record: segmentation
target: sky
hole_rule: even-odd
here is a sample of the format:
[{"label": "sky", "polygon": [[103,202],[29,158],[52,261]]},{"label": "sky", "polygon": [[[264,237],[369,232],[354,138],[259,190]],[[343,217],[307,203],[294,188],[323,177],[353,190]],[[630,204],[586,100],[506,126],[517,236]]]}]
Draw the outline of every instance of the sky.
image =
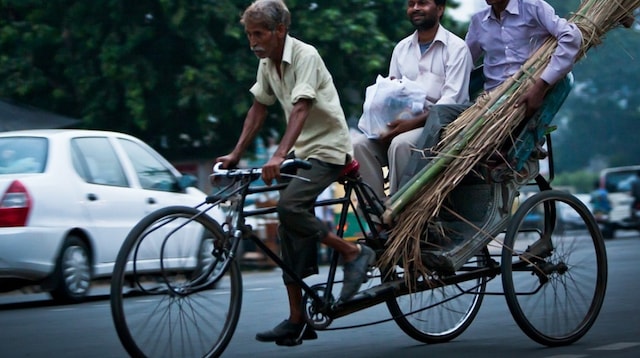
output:
[{"label": "sky", "polygon": [[487,5],[485,0],[460,0],[459,2],[460,6],[455,10],[448,10],[453,17],[457,20],[461,21],[465,21],[469,20],[470,16],[474,13]]}]

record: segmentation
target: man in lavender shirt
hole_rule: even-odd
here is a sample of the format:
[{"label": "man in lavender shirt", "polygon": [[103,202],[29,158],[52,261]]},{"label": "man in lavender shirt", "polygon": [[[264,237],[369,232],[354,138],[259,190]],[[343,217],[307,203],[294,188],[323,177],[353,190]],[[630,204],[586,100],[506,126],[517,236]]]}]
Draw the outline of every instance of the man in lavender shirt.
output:
[{"label": "man in lavender shirt", "polygon": [[[575,25],[558,16],[550,5],[542,0],[485,0],[489,7],[473,15],[469,27],[465,41],[470,49],[475,64],[484,55],[484,64],[485,90],[489,92],[514,74],[544,42],[550,35],[557,39],[558,45],[548,65],[539,79],[518,102],[516,106],[525,105],[528,116],[534,113],[541,106],[547,90],[571,70],[581,46],[582,38],[581,33]],[[421,136],[418,148],[428,149],[437,145],[443,128],[457,118],[471,103],[461,105],[437,105],[432,107]],[[424,156],[430,153],[415,152],[401,179],[401,185],[405,184],[428,163]]]}]

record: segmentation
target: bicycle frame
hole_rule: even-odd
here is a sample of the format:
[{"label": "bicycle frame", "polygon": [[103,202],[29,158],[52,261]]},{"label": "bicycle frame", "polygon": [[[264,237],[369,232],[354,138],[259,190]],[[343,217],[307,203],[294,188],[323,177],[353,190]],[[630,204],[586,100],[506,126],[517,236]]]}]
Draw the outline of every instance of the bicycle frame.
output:
[{"label": "bicycle frame", "polygon": [[[341,317],[368,308],[399,296],[476,279],[494,277],[499,274],[500,268],[498,264],[491,264],[464,272],[457,275],[443,278],[433,281],[419,282],[415,287],[409,287],[403,279],[387,282],[362,291],[347,302],[337,305],[332,302],[331,292],[335,283],[339,257],[335,251],[332,255],[326,282],[322,283],[324,287],[324,295],[320,295],[291,269],[288,265],[259,238],[252,229],[244,223],[244,218],[276,213],[276,206],[246,210],[244,206],[244,200],[248,195],[283,190],[287,184],[281,183],[271,186],[250,187],[250,184],[258,178],[257,174],[253,174],[240,181],[239,187],[225,195],[218,194],[208,197],[207,203],[217,205],[236,195],[237,229],[243,235],[238,238],[251,240],[270,259],[298,284],[305,294],[312,299],[319,312],[333,319]],[[378,232],[373,217],[382,215],[385,206],[369,186],[360,177],[358,172],[359,166],[355,161],[347,167],[337,182],[344,187],[344,195],[338,198],[317,201],[314,206],[340,205],[340,213],[336,235],[343,237],[348,211],[353,210],[364,240],[380,254],[384,247],[385,236]],[[363,220],[369,226],[370,232],[366,240]],[[361,209],[357,210],[351,198],[354,194]],[[231,184],[219,192],[224,192],[230,188]],[[235,250],[239,246],[234,244]]]},{"label": "bicycle frame", "polygon": [[[237,196],[234,210],[238,216],[235,225],[230,229],[236,229],[243,234],[237,238],[250,240],[301,287],[305,294],[309,295],[316,303],[321,302],[325,310],[331,307],[331,290],[336,282],[335,278],[339,259],[338,255],[334,252],[331,259],[324,297],[320,297],[311,286],[306,283],[274,252],[257,236],[251,227],[245,224],[245,218],[271,214],[276,212],[276,206],[246,210],[244,205],[245,199],[248,195],[271,192],[284,189],[288,183],[280,183],[270,186],[251,187],[250,184],[260,177],[255,173],[247,173],[232,183],[221,189],[218,193],[207,198],[206,203],[215,206],[230,200],[233,196]],[[383,205],[380,199],[376,197],[373,191],[360,177],[358,172],[359,166],[354,160],[345,169],[337,182],[344,186],[345,193],[342,197],[317,201],[314,207],[340,205],[340,214],[338,222],[338,228],[336,233],[339,237],[343,236],[348,213],[351,209],[354,212],[361,232],[365,234],[364,220],[370,229],[372,236],[378,238],[378,233],[371,215],[382,215]],[[357,199],[358,203],[366,203],[363,208],[362,213],[359,213],[351,199],[353,194]],[[235,242],[233,248],[235,253],[239,245]]]}]

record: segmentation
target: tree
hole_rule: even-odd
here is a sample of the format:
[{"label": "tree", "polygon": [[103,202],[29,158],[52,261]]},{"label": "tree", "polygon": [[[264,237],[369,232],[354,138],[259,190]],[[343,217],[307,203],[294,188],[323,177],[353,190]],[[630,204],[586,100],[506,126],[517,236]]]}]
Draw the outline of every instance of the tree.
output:
[{"label": "tree", "polygon": [[[0,96],[14,99],[70,116],[82,118],[84,127],[95,129],[112,129],[137,135],[171,156],[193,154],[195,148],[211,147],[214,139],[212,135],[211,111],[216,105],[231,112],[236,108],[228,105],[236,91],[235,78],[228,76],[238,62],[223,59],[224,44],[220,45],[206,29],[212,27],[216,35],[227,26],[226,18],[237,18],[237,7],[230,1],[213,2],[146,0],[132,2],[119,0],[83,1],[33,1],[3,1],[0,28],[0,49],[5,56],[0,58],[0,74],[4,80],[0,86]],[[237,46],[226,51],[236,61],[243,58]],[[240,70],[236,74],[240,79],[247,76]],[[230,35],[222,31],[222,40]]]},{"label": "tree", "polygon": [[[206,1],[184,0],[91,0],[0,0],[0,98],[13,99],[53,112],[82,119],[85,128],[123,131],[140,137],[171,158],[210,157],[226,152],[235,143],[251,99],[248,90],[255,79],[257,60],[249,49],[238,17],[251,0],[222,0]],[[637,26],[634,30],[615,30],[574,69],[576,85],[556,119],[561,128],[554,136],[556,168],[560,171],[584,168],[595,157],[605,158],[611,165],[636,164],[640,143],[634,137],[638,130],[640,83],[635,64],[640,55],[640,33]],[[291,34],[316,46],[325,60],[337,86],[347,117],[354,119],[361,115],[364,91],[377,74],[385,74],[394,44],[413,30],[407,19],[404,3],[393,0],[287,0],[293,19]],[[567,16],[579,6],[579,0],[549,0],[561,16]],[[282,114],[274,107],[265,127],[283,130]],[[463,36],[468,25],[457,23],[446,15],[443,25]],[[447,1],[448,7],[455,7],[460,1]]]},{"label": "tree", "polygon": [[[615,29],[608,34],[601,45],[590,50],[586,57],[577,64],[573,71],[575,78],[575,87],[555,119],[561,129],[554,136],[554,162],[559,171],[574,171],[586,168],[596,171],[600,170],[598,159],[605,158],[605,165],[613,166],[637,164],[639,162],[640,144],[636,139],[640,117],[640,85],[637,67],[637,60],[640,56],[640,28],[637,24],[634,29]],[[579,6],[579,0],[563,1],[550,1],[561,15],[567,16]]]},{"label": "tree", "polygon": [[[601,47],[594,49],[585,62],[577,65],[574,71],[578,82],[566,106],[567,126],[562,129],[563,139],[560,143],[561,148],[567,147],[575,149],[561,157],[561,161],[567,169],[572,170],[583,168],[589,165],[589,160],[594,157],[607,157],[610,166],[639,164],[640,143],[636,140],[640,118],[640,86],[636,60],[640,57],[640,30],[616,29],[609,34]],[[577,153],[587,151],[591,156],[579,156],[577,161],[571,157],[570,152]]]},{"label": "tree", "polygon": [[[251,1],[225,0],[206,1],[184,0],[98,0],[89,2],[77,0],[0,0],[0,98],[9,98],[65,115],[82,119],[85,128],[123,131],[140,137],[171,158],[190,156],[210,157],[230,149],[235,142],[251,100],[248,90],[255,79],[257,60],[249,50],[238,16]],[[376,73],[386,74],[393,44],[412,31],[402,4],[394,0],[321,0],[315,1],[287,0],[293,19],[291,34],[316,46],[325,60],[339,91],[346,114],[350,117],[360,116],[365,87],[374,81]],[[281,113],[275,109],[266,126],[283,130]]]}]

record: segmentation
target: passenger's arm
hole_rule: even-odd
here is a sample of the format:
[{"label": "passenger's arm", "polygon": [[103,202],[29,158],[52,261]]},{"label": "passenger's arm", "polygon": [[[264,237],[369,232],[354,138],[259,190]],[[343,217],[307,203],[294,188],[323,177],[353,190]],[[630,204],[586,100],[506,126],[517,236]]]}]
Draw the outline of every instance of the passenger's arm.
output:
[{"label": "passenger's arm", "polygon": [[384,143],[388,143],[399,134],[415,129],[419,128],[424,127],[429,112],[426,110],[412,118],[408,119],[396,119],[388,123],[387,126],[388,130],[384,133],[379,136],[378,140]]},{"label": "passenger's arm", "polygon": [[537,15],[539,23],[546,28],[549,33],[557,39],[558,44],[547,66],[541,75],[530,89],[520,98],[516,104],[516,108],[526,104],[526,116],[529,117],[535,113],[541,106],[544,100],[544,97],[551,86],[564,76],[572,69],[581,48],[582,42],[582,34],[575,24],[571,23],[564,19],[557,16],[554,9],[546,3],[542,3],[537,9]]},{"label": "passenger's arm", "polygon": [[582,43],[582,34],[576,25],[556,15],[554,8],[543,2],[537,8],[537,17],[540,24],[553,36],[557,39],[557,46],[547,66],[540,77],[549,85],[553,85],[564,76],[571,71],[581,49]]},{"label": "passenger's arm", "polygon": [[443,85],[441,98],[435,104],[441,105],[454,104],[463,104],[469,100],[469,92],[470,74],[473,68],[473,63],[471,54],[467,46],[464,45],[449,53],[449,58],[445,66],[445,81]]}]

